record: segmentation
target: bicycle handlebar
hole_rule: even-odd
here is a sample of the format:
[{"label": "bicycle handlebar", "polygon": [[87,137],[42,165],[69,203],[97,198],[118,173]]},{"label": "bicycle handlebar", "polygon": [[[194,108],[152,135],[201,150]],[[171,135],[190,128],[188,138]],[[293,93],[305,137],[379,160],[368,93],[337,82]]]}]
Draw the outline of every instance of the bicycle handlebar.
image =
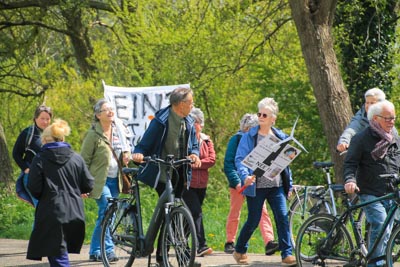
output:
[{"label": "bicycle handlebar", "polygon": [[123,166],[122,171],[124,174],[129,174],[138,173],[139,169],[140,168],[134,168],[124,167]]},{"label": "bicycle handlebar", "polygon": [[173,155],[167,155],[166,160],[164,160],[155,156],[147,156],[143,158],[143,161],[147,163],[145,164],[154,163],[159,163],[166,166],[177,167],[186,164],[191,164],[195,162],[190,158],[185,158],[177,160],[175,160]]}]

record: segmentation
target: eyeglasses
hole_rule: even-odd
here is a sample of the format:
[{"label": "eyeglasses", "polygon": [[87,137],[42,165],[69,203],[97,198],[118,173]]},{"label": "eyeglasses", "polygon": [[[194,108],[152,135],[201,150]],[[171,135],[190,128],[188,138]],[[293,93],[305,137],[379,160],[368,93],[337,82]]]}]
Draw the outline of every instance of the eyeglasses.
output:
[{"label": "eyeglasses", "polygon": [[260,119],[261,115],[263,118],[267,118],[268,116],[268,114],[264,113],[257,113],[257,115]]},{"label": "eyeglasses", "polygon": [[379,115],[377,115],[378,117],[383,118],[385,122],[389,122],[397,120],[396,119],[396,117],[386,117]]},{"label": "eyeglasses", "polygon": [[193,106],[196,104],[192,101],[194,100],[184,100],[181,102],[188,103],[189,103],[189,106]]},{"label": "eyeglasses", "polygon": [[107,108],[100,110],[100,114],[102,112],[114,112],[114,109],[110,107],[111,108]]}]

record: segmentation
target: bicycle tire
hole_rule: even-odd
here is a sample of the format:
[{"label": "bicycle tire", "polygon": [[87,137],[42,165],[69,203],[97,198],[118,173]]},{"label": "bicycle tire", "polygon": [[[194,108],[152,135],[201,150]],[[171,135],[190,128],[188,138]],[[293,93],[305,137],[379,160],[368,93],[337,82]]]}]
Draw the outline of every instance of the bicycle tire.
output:
[{"label": "bicycle tire", "polygon": [[[333,215],[327,214],[316,214],[307,219],[301,227],[297,236],[295,253],[298,267],[307,266],[341,266],[350,261],[351,259],[351,254],[354,248],[353,242],[350,234],[345,225],[340,225],[328,239],[327,235],[331,231],[332,226],[336,219]],[[326,247],[321,246],[327,242],[329,242],[330,246]]]},{"label": "bicycle tire", "polygon": [[162,240],[161,245],[162,249],[163,261],[165,267],[189,267],[193,266],[195,261],[197,240],[195,227],[193,219],[188,209],[183,206],[180,206],[172,209],[169,216],[170,217],[168,222],[164,222],[162,233]]},{"label": "bicycle tire", "polygon": [[391,235],[387,244],[386,251],[386,266],[400,266],[400,224],[397,223],[399,222],[395,222],[395,226],[393,230],[392,231]]},{"label": "bicycle tire", "polygon": [[[289,227],[291,234],[291,240],[293,251],[295,248],[296,238],[298,231],[303,223],[312,215],[310,211],[312,209],[314,210],[314,214],[319,213],[331,213],[325,206],[325,201],[329,206],[331,210],[331,204],[326,200],[322,201],[318,198],[313,197],[310,192],[307,196],[307,200],[308,200],[306,204],[307,210],[303,212],[304,204],[304,194],[302,194],[297,198],[293,202],[290,207],[288,215],[289,217]],[[317,208],[312,208],[316,205],[321,206]]]},{"label": "bicycle tire", "polygon": [[[101,236],[101,256],[104,266],[108,267],[113,266],[131,267],[135,259],[135,254],[138,237],[138,231],[136,215],[134,211],[134,207],[128,204],[129,199],[120,199],[111,205],[106,212],[102,223]],[[110,260],[108,256],[111,251],[107,251],[106,244],[106,235],[110,235],[114,246],[112,251],[118,259],[117,261]]]}]

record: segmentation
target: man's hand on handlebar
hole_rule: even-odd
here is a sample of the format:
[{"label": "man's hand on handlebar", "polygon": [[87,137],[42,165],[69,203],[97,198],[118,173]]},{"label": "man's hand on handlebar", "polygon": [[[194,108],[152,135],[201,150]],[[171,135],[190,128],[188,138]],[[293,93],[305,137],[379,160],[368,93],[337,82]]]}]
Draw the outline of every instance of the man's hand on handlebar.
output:
[{"label": "man's hand on handlebar", "polygon": [[351,194],[358,192],[359,192],[359,189],[357,185],[355,185],[357,184],[353,182],[349,182],[345,184],[344,187],[346,193]]},{"label": "man's hand on handlebar", "polygon": [[132,156],[132,160],[137,163],[143,163],[144,155],[140,153],[133,153]]},{"label": "man's hand on handlebar", "polygon": [[192,167],[195,168],[200,168],[201,166],[201,162],[200,158],[196,155],[194,154],[192,154],[188,156],[192,161]]}]

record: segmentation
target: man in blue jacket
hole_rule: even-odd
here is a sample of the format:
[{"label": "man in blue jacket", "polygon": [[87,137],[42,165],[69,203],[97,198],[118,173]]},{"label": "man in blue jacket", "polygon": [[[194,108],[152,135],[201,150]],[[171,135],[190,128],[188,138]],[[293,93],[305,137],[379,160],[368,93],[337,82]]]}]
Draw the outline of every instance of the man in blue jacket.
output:
[{"label": "man in blue jacket", "polygon": [[[193,162],[193,167],[201,167],[201,162],[199,156],[199,147],[194,126],[194,119],[189,114],[194,105],[193,96],[193,91],[189,88],[179,87],[172,91],[170,95],[170,105],[156,112],[154,119],[151,121],[140,142],[135,148],[132,157],[133,161],[141,163],[144,157],[156,155],[157,157],[164,158],[168,155],[174,155],[178,159],[189,156]],[[150,164],[145,167],[142,167],[138,175],[138,179],[150,186],[156,189],[159,196],[165,191],[166,171],[162,166],[159,170],[158,165]],[[178,168],[178,176],[172,175],[172,184],[178,179],[177,187],[175,189],[175,196],[180,197],[184,188],[188,189],[191,181],[191,170],[190,166],[184,165]],[[161,249],[160,242],[158,242],[156,257],[157,262],[162,263]]]}]

